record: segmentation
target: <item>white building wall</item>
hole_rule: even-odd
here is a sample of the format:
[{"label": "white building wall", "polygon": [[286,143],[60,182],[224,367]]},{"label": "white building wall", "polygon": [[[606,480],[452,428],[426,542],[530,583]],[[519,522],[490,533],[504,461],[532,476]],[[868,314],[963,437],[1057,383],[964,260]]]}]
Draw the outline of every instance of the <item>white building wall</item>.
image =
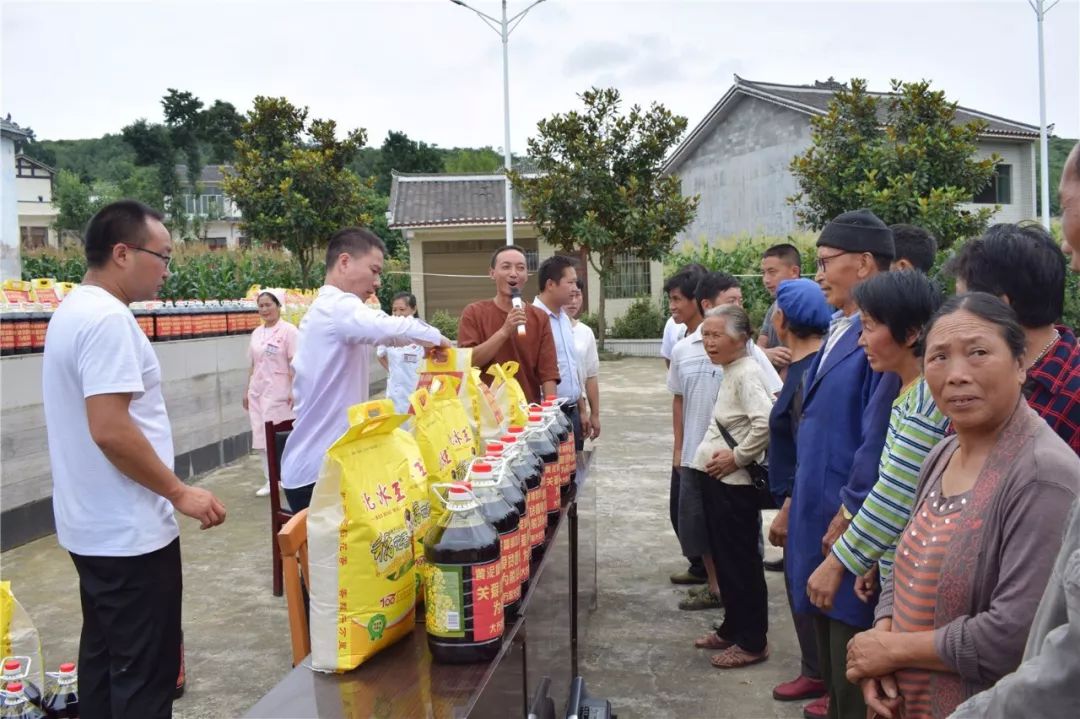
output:
[{"label": "white building wall", "polygon": [[[995,153],[1001,157],[1001,163],[1011,165],[1011,203],[1003,204],[993,217],[992,223],[1014,223],[1036,218],[1035,174],[1037,170],[1034,157],[1034,141],[1013,141],[990,139],[985,139],[980,141],[976,155],[978,159],[986,159]],[[965,204],[966,209],[980,209],[990,206],[981,204]]]},{"label": "white building wall", "polygon": [[0,219],[0,279],[21,279],[20,238],[18,219],[15,154],[15,144],[11,138],[3,137],[0,141]]}]

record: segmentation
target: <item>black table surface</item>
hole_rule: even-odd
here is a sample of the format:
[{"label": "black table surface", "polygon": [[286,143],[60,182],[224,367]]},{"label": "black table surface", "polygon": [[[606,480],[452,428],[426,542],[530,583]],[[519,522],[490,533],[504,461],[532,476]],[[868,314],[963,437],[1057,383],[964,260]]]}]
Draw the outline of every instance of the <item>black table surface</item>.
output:
[{"label": "black table surface", "polygon": [[[527,686],[523,685],[526,626],[534,603],[533,615],[545,611],[549,603],[567,595],[569,586],[552,588],[552,583],[569,584],[565,567],[569,530],[568,514],[577,510],[574,497],[561,508],[558,520],[550,532],[547,552],[533,570],[529,588],[523,599],[518,618],[506,630],[499,654],[488,663],[453,665],[434,662],[428,647],[423,623],[418,621],[412,634],[376,655],[354,670],[340,674],[316,672],[310,668],[310,656],[292,670],[244,715],[251,719],[334,719],[410,717],[465,717],[471,714],[483,697],[483,704],[503,705],[505,716],[513,716]],[[582,486],[591,458],[591,452],[579,456],[576,486]],[[565,628],[569,652],[569,627],[560,620],[554,630]]]}]

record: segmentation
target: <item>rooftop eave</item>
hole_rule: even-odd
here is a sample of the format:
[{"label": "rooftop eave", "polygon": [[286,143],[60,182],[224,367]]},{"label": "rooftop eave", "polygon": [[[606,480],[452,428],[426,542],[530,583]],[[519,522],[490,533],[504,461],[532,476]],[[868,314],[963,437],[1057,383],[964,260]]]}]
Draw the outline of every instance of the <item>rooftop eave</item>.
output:
[{"label": "rooftop eave", "polygon": [[[502,218],[475,218],[471,219],[450,220],[434,222],[412,222],[400,223],[392,222],[388,223],[389,229],[408,229],[454,227],[496,227],[503,226],[506,221]],[[532,222],[526,218],[515,218],[512,223],[516,226],[531,226]]]}]

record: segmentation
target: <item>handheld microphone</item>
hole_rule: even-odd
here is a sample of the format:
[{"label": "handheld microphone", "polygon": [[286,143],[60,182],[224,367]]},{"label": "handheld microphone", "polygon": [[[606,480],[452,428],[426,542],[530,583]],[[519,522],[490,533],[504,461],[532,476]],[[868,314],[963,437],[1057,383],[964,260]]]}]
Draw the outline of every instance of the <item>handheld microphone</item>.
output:
[{"label": "handheld microphone", "polygon": [[[516,286],[511,288],[511,302],[514,309],[524,309],[524,303],[521,297],[520,291]],[[518,335],[524,337],[526,334],[526,326],[523,324],[517,326],[517,331]]]}]

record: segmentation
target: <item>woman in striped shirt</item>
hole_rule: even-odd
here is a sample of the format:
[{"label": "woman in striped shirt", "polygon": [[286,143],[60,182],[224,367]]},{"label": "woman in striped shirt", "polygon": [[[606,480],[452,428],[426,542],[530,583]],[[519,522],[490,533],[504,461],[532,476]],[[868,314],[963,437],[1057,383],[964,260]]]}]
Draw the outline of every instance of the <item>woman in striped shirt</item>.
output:
[{"label": "woman in striped shirt", "polygon": [[863,332],[859,340],[874,371],[895,373],[900,376],[902,389],[893,403],[887,435],[879,464],[879,478],[844,533],[827,554],[807,583],[807,592],[813,604],[824,611],[830,610],[845,573],[850,572],[856,576],[855,591],[866,602],[871,598],[875,569],[884,579],[891,571],[897,542],[911,515],[915,490],[923,460],[945,435],[948,421],[936,406],[922,375],[920,333],[942,302],[940,292],[926,276],[916,271],[882,273],[855,288],[854,293],[862,318]]}]

